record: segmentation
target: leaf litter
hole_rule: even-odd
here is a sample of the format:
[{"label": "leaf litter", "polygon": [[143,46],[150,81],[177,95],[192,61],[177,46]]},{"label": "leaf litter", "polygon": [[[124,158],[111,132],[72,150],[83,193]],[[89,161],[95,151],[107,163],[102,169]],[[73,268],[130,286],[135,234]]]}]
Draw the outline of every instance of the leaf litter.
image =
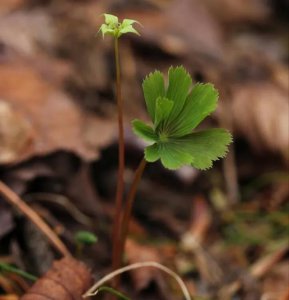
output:
[{"label": "leaf litter", "polygon": [[[222,122],[224,113],[231,116],[230,125],[234,132],[236,156],[235,167],[238,175],[239,203],[232,204],[227,198],[221,166],[206,174],[197,171],[184,181],[178,173],[166,172],[159,166],[153,170],[148,169],[137,196],[142,199],[135,207],[131,235],[126,251],[127,261],[133,263],[139,261],[140,256],[164,263],[180,273],[194,295],[207,299],[283,299],[288,299],[288,265],[286,261],[288,250],[284,245],[288,239],[288,190],[287,186],[288,142],[288,60],[286,26],[282,10],[287,5],[285,1],[244,1],[237,4],[226,0],[186,1],[145,1],[141,4],[130,1],[46,1],[40,4],[35,1],[0,1],[0,178],[9,184],[21,195],[34,195],[38,192],[46,192],[64,197],[90,219],[97,216],[97,226],[90,228],[70,215],[68,208],[60,208],[44,201],[37,203],[40,212],[48,211],[53,218],[48,218],[49,222],[58,221],[64,229],[64,241],[73,249],[73,234],[79,230],[93,230],[100,240],[97,244],[85,248],[81,259],[86,261],[98,278],[108,273],[110,247],[107,239],[112,208],[110,202],[116,170],[115,142],[116,134],[113,94],[112,56],[107,51],[109,45],[100,43],[93,37],[100,22],[96,17],[105,11],[114,11],[122,18],[138,19],[144,27],[140,29],[142,41],[137,36],[128,38],[124,43],[125,62],[123,66],[127,112],[128,160],[127,175],[133,169],[141,152],[138,142],[129,131],[129,122],[135,114],[143,120],[144,112],[139,91],[142,77],[156,69],[165,73],[169,66],[184,64],[193,76],[193,82],[212,81],[220,92],[220,108],[204,126]],[[179,295],[157,271],[138,269],[129,274],[132,281],[122,282],[126,291],[138,299],[176,299]],[[20,258],[22,250],[17,236],[18,215],[0,199],[0,261],[8,261],[25,270],[30,267]],[[15,277],[4,277],[0,274],[0,297],[4,299],[19,299],[26,289]],[[47,294],[45,274],[41,286],[31,288]],[[77,287],[66,280],[61,280],[71,288]],[[83,268],[73,261],[78,273]],[[73,291],[80,296],[84,290]]]}]

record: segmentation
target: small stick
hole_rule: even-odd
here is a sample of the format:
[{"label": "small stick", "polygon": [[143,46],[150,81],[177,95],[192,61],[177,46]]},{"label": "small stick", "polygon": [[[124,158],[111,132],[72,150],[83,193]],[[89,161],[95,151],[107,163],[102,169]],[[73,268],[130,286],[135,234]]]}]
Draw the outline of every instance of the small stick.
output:
[{"label": "small stick", "polygon": [[0,193],[4,198],[6,200],[17,208],[36,225],[39,229],[48,239],[51,243],[63,256],[68,257],[72,256],[67,248],[55,233],[45,222],[35,211],[31,208],[14,192],[5,184],[0,180]]},{"label": "small stick", "polygon": [[140,263],[135,263],[119,269],[112,272],[105,276],[93,285],[82,297],[85,298],[90,297],[96,295],[99,291],[100,286],[104,284],[105,282],[109,281],[122,273],[135,269],[145,267],[154,267],[163,271],[173,277],[178,283],[181,289],[186,300],[191,300],[191,298],[187,288],[180,276],[173,271],[166,267],[156,262],[138,262]]}]

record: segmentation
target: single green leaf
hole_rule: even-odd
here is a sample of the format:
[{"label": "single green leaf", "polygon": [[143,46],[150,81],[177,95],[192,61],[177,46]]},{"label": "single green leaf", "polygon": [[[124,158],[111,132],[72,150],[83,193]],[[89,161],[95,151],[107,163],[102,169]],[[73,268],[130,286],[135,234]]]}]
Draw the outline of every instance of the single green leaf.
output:
[{"label": "single green leaf", "polygon": [[189,92],[189,90],[192,84],[192,80],[191,77],[184,68],[185,67],[180,66],[175,68],[171,67],[169,70],[169,82],[166,97],[171,100],[174,101],[174,109],[173,109],[169,118],[168,123],[171,123],[176,118],[183,108],[186,99]]},{"label": "single green leaf", "polygon": [[142,84],[145,100],[148,112],[153,122],[154,122],[155,118],[155,115],[156,101],[158,97],[164,97],[165,95],[165,88],[163,75],[160,71],[155,71],[155,72],[148,75],[145,79]]},{"label": "single green leaf", "polygon": [[210,129],[197,132],[188,135],[180,138],[172,138],[169,143],[174,143],[178,145],[184,152],[189,153],[193,157],[193,161],[191,163],[192,166],[198,169],[204,170],[212,167],[212,163],[217,160],[225,156],[228,150],[228,146],[232,141],[232,137],[230,133],[224,129],[219,128],[215,129]]},{"label": "single green leaf", "polygon": [[166,98],[162,97],[158,97],[156,101],[155,115],[155,119],[154,126],[156,130],[159,126],[163,129],[162,122],[168,118],[168,116],[169,116],[174,104],[174,102]]},{"label": "single green leaf", "polygon": [[191,154],[184,149],[182,148],[182,144],[180,143],[176,143],[169,141],[170,142],[163,143],[159,143],[158,148],[158,150],[160,157],[163,166],[171,170],[175,170],[185,165],[189,165],[193,162],[193,158]]},{"label": "single green leaf", "polygon": [[122,23],[122,24],[125,28],[125,26],[133,25],[135,23],[140,24],[138,21],[130,19],[124,19]]},{"label": "single green leaf", "polygon": [[105,23],[109,25],[112,25],[117,26],[118,24],[118,17],[110,14],[104,14],[105,19]]},{"label": "single green leaf", "polygon": [[137,119],[136,119],[132,121],[133,129],[133,131],[136,135],[145,140],[148,142],[156,142],[158,138],[151,126],[148,125],[141,121]]},{"label": "single green leaf", "polygon": [[119,30],[119,32],[118,36],[119,38],[122,34],[129,33],[133,33],[139,35],[140,35],[138,31],[133,28],[132,25],[126,25],[128,26],[121,27]]},{"label": "single green leaf", "polygon": [[150,162],[154,162],[158,160],[160,157],[158,149],[158,144],[156,143],[152,145],[146,147],[144,153],[145,153],[145,157],[146,161]]},{"label": "single green leaf", "polygon": [[213,86],[212,84],[196,84],[193,88],[190,94],[187,98],[183,109],[179,115],[177,120],[172,124],[171,133],[172,136],[182,136],[191,133],[194,128],[199,125],[200,122],[215,110],[217,106],[218,94],[217,90]]},{"label": "single green leaf", "polygon": [[102,24],[98,32],[102,31],[100,32],[102,32],[103,39],[105,34],[114,35],[115,32],[116,31],[110,28],[109,27],[107,24]]},{"label": "single green leaf", "polygon": [[78,231],[75,235],[75,239],[77,242],[82,244],[91,245],[97,242],[98,239],[97,238],[94,234],[94,233],[87,231]]}]

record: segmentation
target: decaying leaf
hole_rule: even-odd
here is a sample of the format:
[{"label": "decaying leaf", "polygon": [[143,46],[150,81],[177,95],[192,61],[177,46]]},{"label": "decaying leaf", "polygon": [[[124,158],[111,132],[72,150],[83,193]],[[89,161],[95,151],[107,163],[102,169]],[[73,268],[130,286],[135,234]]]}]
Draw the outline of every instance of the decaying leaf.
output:
[{"label": "decaying leaf", "polygon": [[58,261],[55,261],[51,269],[31,287],[29,291],[19,299],[24,300],[72,300],[70,299],[78,300],[82,300],[82,294],[90,287],[92,278],[91,279],[91,274],[87,267],[83,263],[72,258],[64,258]]},{"label": "decaying leaf", "polygon": [[[74,152],[87,159],[95,158],[97,154],[96,148],[96,144],[102,145],[112,138],[113,131],[105,130],[111,134],[109,135],[96,134],[101,130],[102,132],[101,120],[92,116],[88,118],[80,108],[73,102],[69,96],[59,89],[58,89],[36,69],[26,64],[2,64],[0,67],[0,97],[6,101],[1,103],[0,112],[1,116],[0,127],[0,138],[4,141],[3,144],[0,159],[0,163],[14,163],[35,155],[41,155],[49,153],[56,150],[66,150]],[[93,143],[89,138],[88,130],[94,132],[94,136]],[[108,128],[115,127],[113,125]]]},{"label": "decaying leaf", "polygon": [[[125,246],[125,250],[127,258],[129,264],[134,264],[132,263],[140,262],[153,261],[161,263],[160,255],[156,249],[151,247],[138,244],[134,241],[130,239],[128,239]],[[156,280],[159,276],[158,270],[151,268],[145,268],[141,269],[136,269],[131,272],[134,284],[137,290],[141,290],[147,287],[151,281]]]},{"label": "decaying leaf", "polygon": [[233,115],[232,119],[236,130],[240,132],[247,137],[254,147],[261,151],[267,149],[277,153],[281,153],[284,158],[288,161],[289,157],[288,146],[289,148],[289,104],[287,91],[283,91],[271,83],[262,83],[260,84],[243,85],[234,89],[233,93],[232,110]]},{"label": "decaying leaf", "polygon": [[15,160],[20,156],[27,152],[31,144],[33,137],[33,130],[31,124],[13,107],[8,103],[0,99],[0,163],[8,163]]}]

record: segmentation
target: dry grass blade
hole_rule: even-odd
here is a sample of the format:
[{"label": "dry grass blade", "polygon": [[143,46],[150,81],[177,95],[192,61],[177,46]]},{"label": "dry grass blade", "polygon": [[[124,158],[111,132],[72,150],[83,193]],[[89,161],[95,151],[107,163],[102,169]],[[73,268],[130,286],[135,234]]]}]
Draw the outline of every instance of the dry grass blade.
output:
[{"label": "dry grass blade", "polygon": [[63,243],[53,231],[43,220],[36,212],[32,209],[15,193],[10,189],[7,185],[0,181],[0,195],[2,195],[8,202],[16,207],[36,225],[43,233],[48,239],[55,248],[64,256],[71,256],[70,252],[69,251]]},{"label": "dry grass blade", "polygon": [[114,271],[105,276],[93,285],[83,296],[83,298],[91,297],[92,296],[96,295],[99,291],[99,289],[103,284],[117,276],[125,272],[139,268],[148,267],[153,267],[159,269],[173,277],[178,283],[186,300],[191,300],[191,298],[187,288],[180,276],[170,269],[158,263],[154,262],[142,262],[138,263],[132,264]]}]

